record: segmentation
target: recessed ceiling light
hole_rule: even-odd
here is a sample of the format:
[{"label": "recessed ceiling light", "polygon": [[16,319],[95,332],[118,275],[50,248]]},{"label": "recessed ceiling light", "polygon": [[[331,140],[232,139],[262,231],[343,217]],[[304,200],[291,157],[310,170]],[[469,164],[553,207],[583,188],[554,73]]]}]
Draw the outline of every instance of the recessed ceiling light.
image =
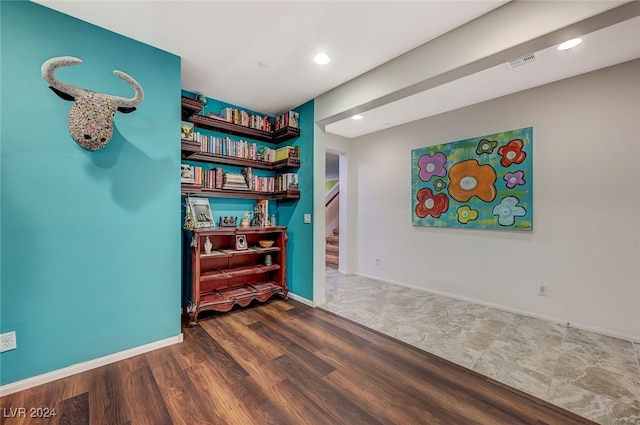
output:
[{"label": "recessed ceiling light", "polygon": [[577,46],[578,45],[582,42],[582,38],[575,38],[564,42],[560,44],[557,48],[559,50],[567,50]]},{"label": "recessed ceiling light", "polygon": [[321,65],[325,65],[329,63],[330,61],[330,57],[326,54],[322,52],[319,53],[314,56],[314,62],[317,64]]},{"label": "recessed ceiling light", "polygon": [[363,118],[363,116],[361,115],[357,114],[355,115],[354,116],[353,114],[352,119],[357,120],[359,120]]}]

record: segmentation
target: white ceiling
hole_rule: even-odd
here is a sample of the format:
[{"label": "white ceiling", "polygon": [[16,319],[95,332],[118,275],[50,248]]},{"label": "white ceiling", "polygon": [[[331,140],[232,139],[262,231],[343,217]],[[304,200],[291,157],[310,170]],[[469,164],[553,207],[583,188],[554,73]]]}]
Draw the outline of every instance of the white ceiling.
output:
[{"label": "white ceiling", "polygon": [[[273,115],[292,109],[335,87],[503,4],[509,0],[441,1],[172,1],[83,1],[35,0],[40,4],[180,56],[182,60],[182,88],[257,111]],[[325,51],[332,59],[328,65],[318,66],[311,60],[318,51]],[[259,67],[258,62],[264,62],[267,68]]]},{"label": "white ceiling", "polygon": [[640,17],[636,17],[582,36],[583,43],[571,50],[559,51],[556,45],[534,52],[536,60],[512,69],[504,63],[488,68],[476,73],[435,87],[367,111],[361,114],[364,118],[360,120],[354,120],[349,117],[325,126],[326,132],[352,138],[481,102],[599,69],[634,59],[640,58]]},{"label": "white ceiling", "polygon": [[[300,105],[341,84],[508,2],[483,0],[345,1],[157,1],[37,0],[35,2],[182,57],[182,88],[270,115],[275,115]],[[326,131],[348,137],[354,137],[424,117],[631,59],[640,57],[640,18],[616,25],[621,32],[605,29],[589,35],[579,49],[559,55],[551,48],[536,53],[536,62],[511,70],[498,66],[363,113],[365,119],[358,121],[347,119],[326,125]],[[333,60],[324,67],[313,64],[312,58],[320,49],[329,54]]]}]

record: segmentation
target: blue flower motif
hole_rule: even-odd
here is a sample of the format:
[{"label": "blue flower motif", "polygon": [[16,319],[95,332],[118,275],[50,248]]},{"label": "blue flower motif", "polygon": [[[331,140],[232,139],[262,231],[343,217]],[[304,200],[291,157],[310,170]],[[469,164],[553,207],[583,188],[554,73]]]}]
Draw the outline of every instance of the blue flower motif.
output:
[{"label": "blue flower motif", "polygon": [[493,211],[493,215],[498,216],[498,223],[503,226],[512,226],[515,221],[515,217],[525,216],[526,212],[526,209],[522,207],[517,205],[520,200],[516,197],[512,196],[508,196],[503,198],[500,203],[494,206]]}]

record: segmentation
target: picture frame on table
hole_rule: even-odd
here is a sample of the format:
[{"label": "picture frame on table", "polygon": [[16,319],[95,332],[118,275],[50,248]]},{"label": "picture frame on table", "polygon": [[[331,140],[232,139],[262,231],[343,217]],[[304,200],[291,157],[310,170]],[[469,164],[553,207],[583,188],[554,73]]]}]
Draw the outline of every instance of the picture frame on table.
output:
[{"label": "picture frame on table", "polygon": [[247,236],[245,235],[236,235],[235,237],[236,241],[235,248],[237,250],[246,250],[248,249]]},{"label": "picture frame on table", "polygon": [[188,197],[187,200],[187,207],[195,223],[195,228],[199,229],[204,228],[214,228],[216,227],[208,198]]}]

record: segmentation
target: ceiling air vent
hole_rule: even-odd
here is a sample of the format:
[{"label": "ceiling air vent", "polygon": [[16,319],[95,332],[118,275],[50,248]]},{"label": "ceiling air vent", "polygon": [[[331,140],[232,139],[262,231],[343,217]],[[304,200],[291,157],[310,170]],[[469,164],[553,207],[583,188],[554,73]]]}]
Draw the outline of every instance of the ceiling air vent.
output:
[{"label": "ceiling air vent", "polygon": [[525,55],[510,61],[506,63],[506,66],[510,69],[512,69],[535,61],[536,59],[534,52],[529,54]]}]

